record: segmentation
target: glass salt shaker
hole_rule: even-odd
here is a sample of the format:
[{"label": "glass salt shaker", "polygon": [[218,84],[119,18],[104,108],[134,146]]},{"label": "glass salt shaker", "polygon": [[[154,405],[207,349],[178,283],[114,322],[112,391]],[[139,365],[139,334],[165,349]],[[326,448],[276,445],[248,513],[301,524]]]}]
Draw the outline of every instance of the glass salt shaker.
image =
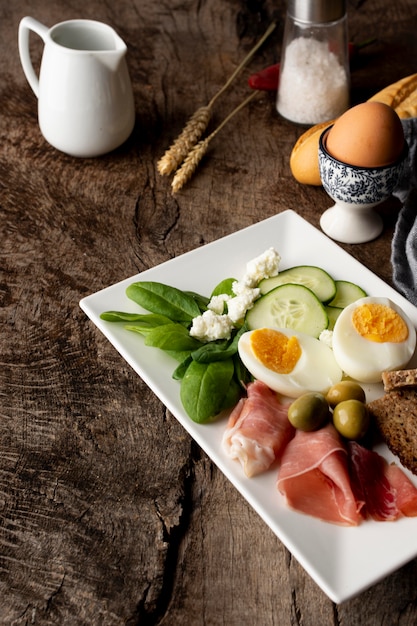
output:
[{"label": "glass salt shaker", "polygon": [[330,120],[342,114],[349,106],[350,75],[349,68],[346,0],[288,0],[281,59],[279,85],[277,96],[277,112],[288,120],[301,124],[310,125]]}]

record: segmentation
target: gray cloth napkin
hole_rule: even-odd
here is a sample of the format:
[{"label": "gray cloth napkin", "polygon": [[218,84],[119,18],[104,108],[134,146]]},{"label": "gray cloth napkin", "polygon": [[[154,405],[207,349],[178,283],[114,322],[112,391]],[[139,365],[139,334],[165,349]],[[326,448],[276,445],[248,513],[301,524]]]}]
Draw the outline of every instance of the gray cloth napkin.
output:
[{"label": "gray cloth napkin", "polygon": [[399,213],[392,240],[391,255],[391,262],[393,270],[393,282],[398,291],[417,307],[417,117],[402,121],[404,132],[409,148],[409,153],[404,171],[393,194],[404,204]]}]

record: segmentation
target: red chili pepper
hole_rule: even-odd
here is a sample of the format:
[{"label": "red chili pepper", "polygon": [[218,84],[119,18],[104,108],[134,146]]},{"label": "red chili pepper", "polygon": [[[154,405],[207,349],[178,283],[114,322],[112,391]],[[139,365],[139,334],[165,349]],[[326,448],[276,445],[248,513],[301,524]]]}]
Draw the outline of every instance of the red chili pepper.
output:
[{"label": "red chili pepper", "polygon": [[[271,91],[276,91],[278,87],[280,65],[279,63],[270,66],[250,76],[248,80],[249,87],[256,90]],[[351,42],[348,45],[349,61],[356,57],[362,48],[376,41],[375,39],[371,39],[359,44],[355,44]]]},{"label": "red chili pepper", "polygon": [[250,76],[248,80],[248,84],[252,89],[270,91],[276,91],[278,87],[279,75],[279,70],[280,66],[279,63],[268,67]]}]

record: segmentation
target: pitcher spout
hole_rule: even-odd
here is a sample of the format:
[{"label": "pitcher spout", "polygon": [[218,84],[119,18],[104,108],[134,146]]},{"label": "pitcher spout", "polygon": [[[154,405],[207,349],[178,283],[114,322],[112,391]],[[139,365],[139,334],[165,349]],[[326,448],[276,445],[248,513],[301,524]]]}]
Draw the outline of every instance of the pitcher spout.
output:
[{"label": "pitcher spout", "polygon": [[109,50],[97,51],[95,54],[96,59],[105,66],[112,72],[118,71],[120,65],[125,58],[127,50],[126,46],[121,39],[121,44],[114,50]]}]

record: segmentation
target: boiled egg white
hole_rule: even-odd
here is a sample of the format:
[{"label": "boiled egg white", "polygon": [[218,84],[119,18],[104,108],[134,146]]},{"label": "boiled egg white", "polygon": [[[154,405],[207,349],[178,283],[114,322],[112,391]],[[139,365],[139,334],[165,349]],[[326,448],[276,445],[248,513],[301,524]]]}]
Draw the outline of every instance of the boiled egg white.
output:
[{"label": "boiled egg white", "polygon": [[239,340],[238,347],[239,355],[243,363],[253,376],[263,382],[271,389],[283,395],[293,398],[297,397],[308,391],[326,392],[332,385],[340,381],[342,377],[342,371],[335,359],[332,350],[328,346],[312,336],[290,329],[283,329],[261,328],[244,333]]},{"label": "boiled egg white", "polygon": [[364,297],[347,306],[341,313],[336,321],[333,332],[333,349],[336,360],[344,372],[350,377],[360,382],[369,383],[380,382],[383,371],[401,369],[407,365],[414,353],[416,344],[416,331],[411,321],[401,308],[389,299],[384,297]]}]

